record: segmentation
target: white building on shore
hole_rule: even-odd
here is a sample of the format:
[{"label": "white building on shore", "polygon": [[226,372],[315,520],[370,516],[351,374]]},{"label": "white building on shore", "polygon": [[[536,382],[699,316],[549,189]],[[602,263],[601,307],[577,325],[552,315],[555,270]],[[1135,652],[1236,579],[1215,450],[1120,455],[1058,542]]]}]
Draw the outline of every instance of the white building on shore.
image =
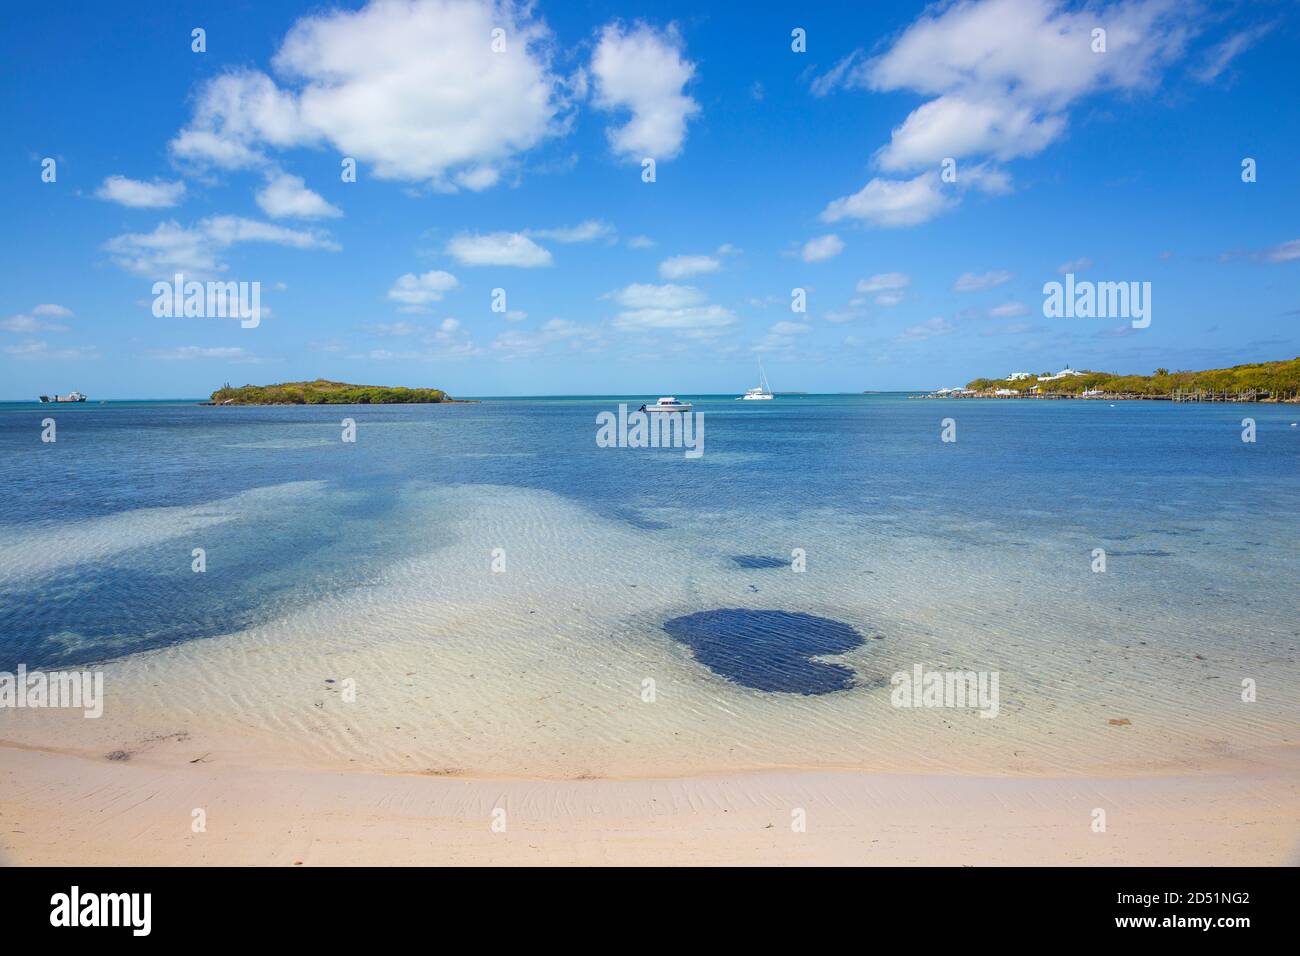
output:
[{"label": "white building on shore", "polygon": [[1075,370],[1068,365],[1055,375],[1047,376],[1038,376],[1036,381],[1043,382],[1047,382],[1054,381],[1069,377],[1076,377],[1085,375],[1086,373]]}]

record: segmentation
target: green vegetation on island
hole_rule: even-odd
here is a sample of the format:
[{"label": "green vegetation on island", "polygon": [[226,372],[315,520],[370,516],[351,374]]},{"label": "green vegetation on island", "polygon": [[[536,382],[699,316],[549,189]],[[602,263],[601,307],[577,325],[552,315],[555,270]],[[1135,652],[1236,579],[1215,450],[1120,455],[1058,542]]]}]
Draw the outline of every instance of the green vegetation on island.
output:
[{"label": "green vegetation on island", "polygon": [[254,385],[231,387],[228,383],[211,394],[211,405],[279,405],[439,403],[456,401],[439,389],[358,385],[318,379],[313,381],[283,383],[262,386]]},{"label": "green vegetation on island", "polygon": [[979,378],[968,383],[967,388],[980,394],[991,394],[1001,390],[1009,390],[1025,397],[1042,394],[1080,396],[1086,393],[1099,397],[1124,397],[1169,399],[1207,397],[1268,401],[1300,401],[1300,357],[1289,360],[1249,364],[1199,371],[1171,371],[1161,367],[1151,375],[1126,375],[1097,371],[1046,372],[1023,377],[997,379]]}]

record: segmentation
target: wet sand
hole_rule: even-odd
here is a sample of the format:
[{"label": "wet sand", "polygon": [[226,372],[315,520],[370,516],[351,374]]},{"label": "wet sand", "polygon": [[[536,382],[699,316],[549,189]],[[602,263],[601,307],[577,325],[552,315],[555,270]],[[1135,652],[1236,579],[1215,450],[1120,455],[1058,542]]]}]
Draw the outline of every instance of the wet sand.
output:
[{"label": "wet sand", "polygon": [[[0,859],[10,865],[760,865],[1285,865],[1300,862],[1300,762],[1292,750],[1279,751],[1256,767],[1159,777],[1071,778],[904,775],[793,769],[665,779],[535,780],[280,769],[232,765],[172,739],[123,761],[0,744]],[[1094,832],[1097,809],[1105,810],[1105,832]],[[205,831],[194,832],[195,810],[203,811]]]}]

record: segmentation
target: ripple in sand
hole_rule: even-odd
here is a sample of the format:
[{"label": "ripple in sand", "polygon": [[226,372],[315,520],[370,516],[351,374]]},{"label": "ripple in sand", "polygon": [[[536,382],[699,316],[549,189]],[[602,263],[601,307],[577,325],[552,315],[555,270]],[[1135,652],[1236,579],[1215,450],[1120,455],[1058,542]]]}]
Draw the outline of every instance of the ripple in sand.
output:
[{"label": "ripple in sand", "polygon": [[785,559],[759,555],[733,555],[732,559],[739,567],[747,569],[771,569],[788,567],[790,562]]}]

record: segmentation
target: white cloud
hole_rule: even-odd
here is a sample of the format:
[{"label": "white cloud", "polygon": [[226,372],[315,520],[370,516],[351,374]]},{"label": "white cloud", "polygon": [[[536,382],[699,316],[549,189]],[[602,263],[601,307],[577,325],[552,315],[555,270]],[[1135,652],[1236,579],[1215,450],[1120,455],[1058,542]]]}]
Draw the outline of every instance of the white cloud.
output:
[{"label": "white cloud", "polygon": [[96,359],[100,357],[97,348],[93,346],[51,349],[46,342],[37,340],[28,340],[17,345],[7,346],[3,349],[4,353],[23,360],[69,360]]},{"label": "white cloud", "polygon": [[560,338],[568,338],[580,333],[583,327],[570,320],[555,318],[546,322],[542,327],[542,331]]},{"label": "white cloud", "polygon": [[659,264],[660,275],[667,279],[679,279],[701,274],[717,271],[721,266],[720,261],[714,257],[702,255],[684,255],[667,258]]},{"label": "white cloud", "polygon": [[60,305],[47,303],[37,305],[27,313],[14,315],[0,322],[0,330],[17,333],[56,332],[68,332],[68,327],[59,323],[48,321],[49,318],[62,318],[71,317],[74,313],[69,309]]},{"label": "white cloud", "polygon": [[1031,333],[1041,330],[1041,326],[1034,325],[1029,323],[1013,323],[993,328],[984,329],[979,333],[983,337],[989,337],[1007,335],[1018,335]]},{"label": "white cloud", "polygon": [[[190,127],[179,132],[169,144],[170,151],[176,158],[201,164],[208,164],[231,170],[235,170],[258,166],[266,162],[265,156],[228,134]],[[212,96],[213,90],[209,85],[208,96]],[[215,84],[223,78],[210,82]]]},{"label": "white cloud", "polygon": [[547,340],[537,333],[511,329],[498,333],[492,343],[492,348],[496,351],[504,353],[509,357],[539,352],[546,346]]},{"label": "white cloud", "polygon": [[861,50],[856,50],[839,61],[829,70],[820,76],[814,77],[811,83],[811,91],[814,96],[823,97],[840,88],[851,88],[861,85],[860,75],[863,55]]},{"label": "white cloud", "polygon": [[117,174],[106,178],[95,193],[98,198],[134,208],[163,208],[176,206],[186,191],[184,182],[168,182],[157,180],[146,182],[134,180]]},{"label": "white cloud", "polygon": [[458,172],[453,178],[456,184],[470,191],[475,192],[483,191],[492,187],[500,180],[501,174],[499,169],[491,166],[481,165]]},{"label": "white cloud", "polygon": [[200,90],[191,123],[170,142],[171,152],[179,159],[205,163],[228,169],[239,169],[262,165],[267,161],[259,148],[264,144],[283,149],[317,142],[318,134],[304,124],[299,114],[299,104],[294,94],[280,89],[270,77],[258,71],[245,69],[224,73],[208,81]]},{"label": "white cloud", "polygon": [[830,234],[808,240],[802,248],[801,255],[804,262],[815,262],[827,260],[840,254],[844,248],[844,242],[835,234]]},{"label": "white cloud", "polygon": [[522,233],[498,232],[484,235],[464,234],[453,238],[448,246],[448,252],[464,265],[475,266],[491,265],[527,268],[550,266],[553,261],[550,252],[534,242]]},{"label": "white cloud", "polygon": [[670,284],[631,284],[611,294],[611,298],[615,299],[622,307],[630,309],[673,309],[699,305],[706,301],[705,293],[695,287]]},{"label": "white cloud", "polygon": [[737,320],[731,311],[719,305],[706,305],[697,307],[669,309],[642,309],[622,312],[614,319],[614,326],[622,331],[677,330],[719,328],[733,324]]},{"label": "white cloud", "polygon": [[1076,259],[1070,260],[1060,265],[1057,270],[1058,274],[1077,273],[1090,269],[1093,265],[1093,261],[1089,258],[1085,257],[1081,257]]},{"label": "white cloud", "polygon": [[832,201],[819,216],[825,223],[854,218],[870,226],[894,228],[921,224],[954,207],[960,202],[959,192],[972,188],[989,194],[999,194],[1011,191],[1010,178],[1006,172],[988,163],[963,165],[954,184],[946,193],[937,171],[925,171],[910,179],[893,179],[875,176],[858,193]]},{"label": "white cloud", "polygon": [[732,324],[737,320],[731,311],[721,306],[706,304],[706,297],[702,291],[694,287],[669,284],[658,285],[632,284],[609,295],[623,308],[615,319],[614,326],[620,330],[637,331],[660,329],[687,330],[716,329]]},{"label": "white cloud", "polygon": [[120,267],[142,274],[156,277],[173,272],[181,272],[192,275],[205,275],[222,271],[225,267],[211,238],[201,228],[186,228],[173,220],[159,224],[152,233],[130,233],[117,236],[107,241],[103,247]]},{"label": "white cloud", "polygon": [[627,123],[606,132],[616,154],[636,161],[649,156],[659,160],[672,158],[680,153],[685,138],[687,121],[700,110],[699,104],[683,91],[695,72],[694,64],[683,58],[681,39],[674,28],[660,31],[646,24],[638,24],[628,30],[616,22],[604,27],[590,63],[595,84],[595,104],[605,110],[628,110],[632,114]]},{"label": "white cloud", "polygon": [[969,272],[963,273],[955,282],[953,287],[954,291],[963,292],[981,291],[999,286],[1009,281],[1012,277],[1009,272],[1002,270],[995,270],[980,274]]},{"label": "white cloud", "polygon": [[959,189],[972,188],[990,194],[1004,194],[1011,191],[1011,178],[1007,171],[991,163],[966,163],[961,166],[958,174],[957,185]]},{"label": "white cloud", "polygon": [[483,350],[462,333],[462,323],[456,318],[444,318],[433,328],[415,323],[403,322],[387,323],[362,327],[370,334],[403,339],[403,346],[413,336],[419,336],[418,343],[406,348],[375,348],[351,354],[347,358],[390,362],[426,362],[453,359],[461,359],[483,354]]},{"label": "white cloud", "polygon": [[574,226],[550,229],[530,230],[527,235],[562,243],[580,243],[613,236],[614,230],[612,226],[602,221],[591,219]]},{"label": "white cloud", "polygon": [[[937,98],[919,107],[892,133],[890,143],[877,152],[876,159],[881,169],[892,172],[903,172],[941,163],[944,159],[979,155],[990,156],[1000,161],[1038,154],[1064,130],[1065,122],[1062,116],[1041,116],[1031,107],[1000,98],[981,101],[957,94]],[[960,182],[961,169],[959,164],[957,174]]]},{"label": "white cloud", "polygon": [[564,319],[555,318],[547,321],[539,331],[531,332],[514,329],[504,331],[498,334],[492,344],[492,349],[505,358],[510,359],[537,353],[556,343],[566,343],[570,348],[588,352],[595,352],[604,348],[605,342],[599,330]]},{"label": "white cloud", "polygon": [[811,328],[809,324],[787,321],[782,321],[774,323],[769,330],[773,334],[780,335],[794,335],[808,332]]},{"label": "white cloud", "polygon": [[408,273],[399,277],[387,293],[387,298],[409,307],[422,307],[442,299],[445,293],[459,285],[456,277],[444,271],[436,270],[419,275]]},{"label": "white cloud", "polygon": [[219,359],[231,361],[251,362],[257,359],[240,347],[214,347],[182,346],[168,350],[149,350],[146,354],[155,359],[174,361],[201,359]]},{"label": "white cloud", "polygon": [[[828,221],[849,217],[884,226],[905,226],[927,221],[958,200],[945,200],[932,169],[945,159],[983,158],[984,162],[958,162],[956,187],[1003,193],[1010,188],[1008,176],[990,164],[1039,153],[1066,131],[1070,107],[1083,97],[1108,90],[1128,92],[1154,87],[1165,67],[1182,55],[1188,41],[1201,27],[1198,6],[1174,0],[1128,0],[1077,7],[1062,0],[959,0],[929,7],[881,55],[869,59],[857,50],[811,84],[814,95],[824,95],[836,88],[861,88],[881,92],[908,91],[932,98],[912,110],[874,157],[879,170],[890,173],[921,172],[915,179],[873,179],[860,193],[834,202],[822,215]],[[1092,52],[1092,30],[1101,25],[1106,29],[1106,53]]]},{"label": "white cloud", "polygon": [[638,249],[652,248],[655,244],[653,240],[645,236],[636,236],[627,240],[627,244],[629,248]]},{"label": "white cloud", "polygon": [[891,272],[873,275],[870,279],[859,280],[855,287],[857,292],[865,294],[903,289],[910,284],[910,277],[905,274],[897,272]]},{"label": "white cloud", "polygon": [[1213,47],[1193,75],[1202,82],[1209,83],[1218,78],[1236,57],[1273,29],[1276,23],[1265,23],[1235,33]]},{"label": "white cloud", "polygon": [[858,193],[832,201],[821,214],[820,218],[828,223],[847,219],[856,219],[874,226],[893,227],[914,225],[927,221],[950,206],[951,200],[939,189],[939,176],[935,171],[924,172],[909,180],[894,180],[877,177],[872,179]]},{"label": "white cloud", "polygon": [[1300,239],[1283,242],[1266,250],[1262,254],[1262,258],[1266,261],[1274,263],[1292,261],[1300,258]]},{"label": "white cloud", "polygon": [[751,351],[759,353],[786,352],[793,352],[795,345],[795,339],[788,335],[770,332],[751,344]]},{"label": "white cloud", "polygon": [[67,331],[68,327],[61,324],[43,321],[29,314],[17,314],[0,322],[0,329],[14,333],[59,332]]},{"label": "white cloud", "polygon": [[[1021,98],[1060,108],[1087,93],[1103,88],[1126,89],[1152,85],[1167,62],[1179,54],[1196,28],[1194,5],[1168,0],[1128,0],[1076,10],[1060,0],[969,0],[929,11],[914,22],[885,54],[863,65],[855,81],[878,91],[909,90],[931,95],[979,88],[1009,91]],[[1107,53],[1093,53],[1091,31],[1100,24],[1106,28]]]},{"label": "white cloud", "polygon": [[[496,182],[502,166],[565,128],[568,93],[565,84],[549,67],[554,39],[528,6],[490,0],[373,0],[359,10],[328,10],[300,18],[290,28],[272,62],[283,86],[256,69],[225,73],[207,82],[199,93],[193,118],[170,144],[175,156],[234,169],[267,163],[266,149],[322,147],[371,165],[376,178],[429,182],[440,188],[484,189]],[[490,35],[497,27],[504,29],[507,43],[504,53],[491,50]]]},{"label": "white cloud", "polygon": [[340,247],[325,234],[312,231],[301,231],[233,216],[217,216],[204,219],[193,227],[183,227],[173,220],[162,222],[150,233],[127,233],[109,239],[103,247],[121,268],[154,278],[169,277],[172,273],[181,272],[193,277],[223,272],[229,267],[220,257],[221,252],[238,243],[262,242],[302,249],[320,249],[338,251]]},{"label": "white cloud", "polygon": [[348,358],[374,361],[397,362],[428,362],[468,358],[481,355],[483,350],[467,339],[457,339],[452,336],[435,335],[426,339],[426,343],[436,347],[419,350],[394,351],[387,349],[372,349],[365,352],[350,354]]},{"label": "white cloud", "polygon": [[405,337],[424,331],[424,327],[417,323],[402,321],[388,323],[376,323],[363,326],[364,331],[380,337]]},{"label": "white cloud", "polygon": [[937,317],[908,328],[895,339],[900,342],[913,341],[921,341],[948,334],[956,330],[956,326],[945,318]]},{"label": "white cloud", "polygon": [[226,246],[239,242],[265,242],[303,249],[321,248],[337,251],[341,248],[323,233],[312,231],[302,231],[236,216],[225,215],[210,217],[201,221],[200,226],[219,244]]},{"label": "white cloud", "polygon": [[1016,317],[1028,314],[1029,310],[1024,304],[1016,301],[1012,301],[993,307],[988,310],[988,316],[995,318],[1005,318]]},{"label": "white cloud", "polygon": [[271,218],[290,218],[313,219],[341,216],[340,210],[326,201],[318,194],[305,186],[303,178],[285,173],[274,173],[269,177],[267,185],[256,196],[257,205]]}]

